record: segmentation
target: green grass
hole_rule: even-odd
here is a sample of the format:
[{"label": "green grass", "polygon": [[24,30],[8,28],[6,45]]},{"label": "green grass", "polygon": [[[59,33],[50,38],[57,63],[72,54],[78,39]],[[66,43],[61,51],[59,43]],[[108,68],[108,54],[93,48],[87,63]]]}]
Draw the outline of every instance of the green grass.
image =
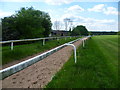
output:
[{"label": "green grass", "polygon": [[69,38],[65,39],[67,40],[63,39],[59,39],[59,41],[55,40],[46,41],[44,46],[42,45],[42,41],[40,41],[30,44],[18,45],[14,46],[14,49],[12,50],[11,51],[10,46],[6,46],[2,47],[2,63],[3,65],[16,60],[19,60],[28,56],[30,56],[38,53],[41,52],[48,50],[57,46],[73,40],[77,38],[73,37],[71,39]]},{"label": "green grass", "polygon": [[118,46],[117,35],[112,35],[114,36],[96,36],[91,39],[87,41],[84,48],[83,47],[79,47],[77,51],[77,59],[78,59],[76,64],[74,63],[74,59],[73,54],[71,57],[68,62],[65,63],[63,67],[54,77],[50,83],[47,83],[49,84],[44,87],[49,88],[117,88],[118,86]]}]

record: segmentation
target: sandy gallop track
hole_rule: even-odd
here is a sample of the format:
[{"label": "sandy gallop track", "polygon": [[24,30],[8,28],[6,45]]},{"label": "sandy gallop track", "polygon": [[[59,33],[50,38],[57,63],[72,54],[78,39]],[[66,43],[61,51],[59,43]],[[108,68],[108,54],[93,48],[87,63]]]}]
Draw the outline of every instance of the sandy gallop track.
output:
[{"label": "sandy gallop track", "polygon": [[[70,58],[73,48],[70,46],[68,46],[58,51],[42,60],[30,66],[25,69],[10,76],[4,79],[2,83],[3,87],[1,88],[39,88],[44,87],[50,80],[51,82],[52,77],[54,76],[56,72],[60,70],[64,63]],[[81,40],[80,40],[76,42],[73,44],[78,47],[81,44]]]}]

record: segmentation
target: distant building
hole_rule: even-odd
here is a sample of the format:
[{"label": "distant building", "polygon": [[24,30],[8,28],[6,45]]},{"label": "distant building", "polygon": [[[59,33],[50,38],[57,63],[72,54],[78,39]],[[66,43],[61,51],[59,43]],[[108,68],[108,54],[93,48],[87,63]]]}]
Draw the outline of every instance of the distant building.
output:
[{"label": "distant building", "polygon": [[51,32],[51,36],[69,36],[69,31],[61,30],[52,30]]}]

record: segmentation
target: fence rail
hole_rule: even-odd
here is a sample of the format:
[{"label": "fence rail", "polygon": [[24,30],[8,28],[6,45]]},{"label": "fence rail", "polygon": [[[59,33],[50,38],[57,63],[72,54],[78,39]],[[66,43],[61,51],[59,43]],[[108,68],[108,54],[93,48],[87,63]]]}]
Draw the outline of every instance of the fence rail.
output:
[{"label": "fence rail", "polygon": [[60,38],[73,37],[81,37],[79,36],[64,36],[60,37],[52,37],[40,38],[31,39],[27,39],[15,40],[4,41],[0,41],[0,44],[10,43],[13,42],[17,42],[30,41],[34,41],[47,39],[56,39]]},{"label": "fence rail", "polygon": [[79,36],[63,36],[61,37],[51,37],[41,38],[29,39],[16,40],[4,41],[0,41],[0,45],[1,44],[11,43],[11,50],[13,50],[14,44],[15,42],[19,42],[32,41],[43,40],[43,45],[45,45],[45,40],[48,39],[46,40],[51,39],[55,39],[59,40],[61,38],[65,38],[65,41],[67,37],[71,37],[69,38],[74,37],[81,37]]}]

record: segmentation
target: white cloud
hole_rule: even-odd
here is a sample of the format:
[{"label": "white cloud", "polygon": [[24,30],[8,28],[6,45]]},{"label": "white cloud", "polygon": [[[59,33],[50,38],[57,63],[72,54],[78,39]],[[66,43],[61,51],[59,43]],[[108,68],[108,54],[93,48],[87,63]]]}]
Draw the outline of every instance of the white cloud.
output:
[{"label": "white cloud", "polygon": [[108,7],[104,10],[104,14],[109,15],[118,15],[118,10],[116,8],[112,7]]},{"label": "white cloud", "polygon": [[120,0],[39,0],[45,2],[48,4],[55,5],[69,4],[75,2],[118,2]]},{"label": "white cloud", "polygon": [[0,2],[45,2],[49,4],[56,5],[68,4],[74,2],[118,2],[120,0],[0,0]]},{"label": "white cloud", "polygon": [[47,4],[56,5],[68,4],[75,1],[76,0],[44,0]]},{"label": "white cloud", "polygon": [[72,11],[76,12],[80,12],[79,11],[81,12],[85,10],[84,9],[78,5],[75,5],[70,7],[69,6],[68,11],[72,12],[70,11],[74,12]]},{"label": "white cloud", "polygon": [[81,25],[85,25],[88,29],[88,30],[92,31],[90,30],[100,30],[103,31],[101,30],[106,31],[108,30],[109,31],[118,30],[118,25],[117,21],[116,21],[113,19],[103,19],[89,18],[84,17],[76,15],[77,14],[74,14],[70,13],[72,14],[67,13],[65,14],[61,17],[61,21],[62,20],[66,18],[69,18],[73,20],[73,24],[74,26]]},{"label": "white cloud", "polygon": [[118,11],[117,8],[113,7],[105,7],[105,5],[103,4],[97,4],[99,5],[95,5],[93,8],[89,8],[88,11],[93,12],[99,12],[103,13],[107,15],[118,15]]},{"label": "white cloud", "polygon": [[78,5],[74,5],[68,8],[64,8],[64,13],[62,17],[61,16],[62,19],[66,18],[70,18],[74,19],[73,15],[74,16],[75,16],[79,15],[81,12],[85,11],[84,8],[83,8]]},{"label": "white cloud", "polygon": [[68,14],[64,14],[61,18],[61,19],[68,18],[72,19],[73,21],[87,23],[92,23],[90,24],[95,23],[100,23],[104,24],[109,23],[110,24],[111,23],[115,23],[115,20],[113,19],[104,19],[100,20],[102,19],[89,18],[84,17],[73,14],[72,14],[66,13]]},{"label": "white cloud", "polygon": [[102,4],[98,4],[100,5],[96,5],[92,8],[89,8],[88,11],[100,12],[104,11],[104,6],[106,5]]},{"label": "white cloud", "polygon": [[12,15],[14,13],[10,12],[5,12],[1,10],[0,11],[0,18],[6,17]]},{"label": "white cloud", "polygon": [[0,0],[0,2],[44,2],[48,4],[54,5],[58,5],[67,4],[75,1],[77,0]]},{"label": "white cloud", "polygon": [[0,2],[40,2],[45,0],[0,0]]},{"label": "white cloud", "polygon": [[94,23],[95,25],[95,23],[104,24],[110,24],[115,22],[116,21],[112,19],[108,20],[110,19],[103,19],[103,20],[91,18],[85,18],[85,22],[92,23],[90,24]]}]

